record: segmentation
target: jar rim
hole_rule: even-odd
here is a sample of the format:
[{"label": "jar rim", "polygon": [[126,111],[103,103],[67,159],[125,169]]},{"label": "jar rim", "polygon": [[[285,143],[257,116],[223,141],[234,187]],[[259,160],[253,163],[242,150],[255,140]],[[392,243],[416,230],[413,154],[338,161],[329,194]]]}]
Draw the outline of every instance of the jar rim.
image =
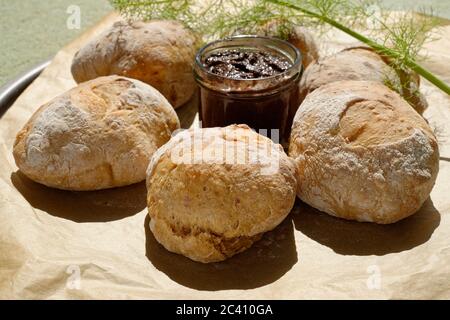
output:
[{"label": "jar rim", "polygon": [[[237,35],[235,36],[229,37],[222,39],[216,40],[208,43],[201,48],[197,53],[195,57],[195,65],[210,76],[212,76],[223,79],[231,80],[244,83],[245,82],[257,81],[261,80],[262,81],[274,79],[282,77],[290,73],[294,69],[298,69],[300,73],[302,66],[302,61],[303,57],[299,49],[289,42],[285,40],[275,37],[266,36],[250,35]],[[269,76],[256,78],[236,79],[213,73],[206,69],[202,62],[201,58],[207,49],[213,47],[219,43],[230,43],[237,40],[242,40],[245,39],[249,39],[253,40],[257,39],[268,40],[287,46],[296,54],[293,62],[292,60],[292,65],[286,70],[282,72]]]}]

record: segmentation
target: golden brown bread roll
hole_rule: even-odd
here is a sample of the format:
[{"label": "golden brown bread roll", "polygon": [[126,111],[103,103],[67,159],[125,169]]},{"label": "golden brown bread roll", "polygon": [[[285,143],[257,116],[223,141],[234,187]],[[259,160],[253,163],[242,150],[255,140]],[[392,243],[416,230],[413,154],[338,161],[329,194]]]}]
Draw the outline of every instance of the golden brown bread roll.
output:
[{"label": "golden brown bread roll", "polygon": [[92,190],[123,186],[144,180],[150,157],[158,148],[169,140],[173,131],[179,128],[179,120],[174,110],[165,98],[155,89],[140,81],[117,76],[108,76],[85,82],[48,102],[37,110],[16,137],[13,152],[16,163],[20,170],[32,180],[51,187],[72,190]]},{"label": "golden brown bread roll", "polygon": [[[302,100],[310,93],[322,86],[337,81],[353,80],[366,81],[373,81],[385,84],[390,83],[402,93],[399,77],[393,68],[386,64],[385,60],[371,49],[366,47],[351,47],[343,50],[331,56],[325,57],[310,65],[305,71],[300,83],[300,95]],[[410,92],[404,92],[404,97],[421,115],[428,105],[424,96],[418,93],[419,85],[419,77],[413,77],[413,81],[410,85]]]},{"label": "golden brown bread roll", "polygon": [[181,106],[191,98],[196,88],[192,72],[192,64],[196,51],[196,38],[193,33],[183,27],[179,22],[170,21],[130,22],[120,21],[115,23],[108,29],[83,47],[75,56],[72,63],[72,75],[78,83],[93,79],[100,76],[114,75],[120,75],[140,80],[152,86],[161,92],[175,108]]},{"label": "golden brown bread roll", "polygon": [[[302,65],[304,69],[310,64],[318,60],[319,58],[319,50],[314,38],[313,34],[307,29],[309,28],[299,25],[294,25],[289,27],[287,31],[287,41],[289,42],[300,50],[302,57]],[[257,32],[258,35],[265,36],[280,36],[280,24],[275,20],[264,24],[262,28],[262,32]],[[285,27],[281,28],[285,30]]]},{"label": "golden brown bread roll", "polygon": [[293,162],[284,152],[280,145],[274,144],[271,140],[256,133],[245,125],[189,130],[178,134],[156,152],[153,156],[147,172],[148,207],[151,219],[150,227],[157,241],[170,251],[184,255],[193,260],[205,263],[224,260],[248,248],[266,232],[273,229],[288,215],[294,204],[296,191],[295,168]]},{"label": "golden brown bread roll", "polygon": [[395,222],[416,212],[428,197],[435,182],[438,171],[439,159],[438,145],[435,137],[424,119],[409,106],[398,94],[377,82],[355,81],[341,81],[322,86],[307,96],[297,112],[292,129],[289,154],[296,161],[298,176],[298,195],[303,201],[316,208],[337,217],[361,221],[368,221],[385,224]]},{"label": "golden brown bread roll", "polygon": [[304,69],[311,64],[319,59],[319,51],[313,36],[308,30],[308,29],[302,26],[294,26],[288,37],[288,41],[292,44],[299,49],[302,55],[302,63]]}]

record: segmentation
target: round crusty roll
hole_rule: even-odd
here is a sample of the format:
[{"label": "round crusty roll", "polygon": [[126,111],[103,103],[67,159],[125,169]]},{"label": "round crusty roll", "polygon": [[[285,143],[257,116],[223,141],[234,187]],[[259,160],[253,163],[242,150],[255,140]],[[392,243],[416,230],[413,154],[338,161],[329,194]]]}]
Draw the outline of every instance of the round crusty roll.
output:
[{"label": "round crusty roll", "polygon": [[178,22],[170,21],[130,22],[120,21],[115,23],[107,30],[94,39],[77,52],[73,60],[71,69],[74,79],[79,83],[99,77],[116,74],[140,80],[152,86],[161,92],[175,108],[185,104],[192,96],[196,87],[192,72],[192,64],[196,51],[196,36]]},{"label": "round crusty roll", "polygon": [[[300,82],[300,95],[302,100],[310,93],[322,86],[337,81],[351,80],[368,81],[375,81],[383,84],[390,83],[395,87],[400,88],[400,79],[395,70],[388,65],[384,59],[370,48],[366,47],[350,47],[330,56],[325,57],[310,65],[305,71]],[[418,92],[419,84],[419,77],[413,76],[413,82],[409,84],[409,90],[405,91],[404,96],[418,113],[422,114],[428,105],[423,95]]]},{"label": "round crusty roll", "polygon": [[388,77],[389,79],[396,78],[394,70],[387,65],[379,55],[372,51],[362,48],[354,48],[344,50],[330,56],[324,57],[309,66],[305,71],[300,82],[300,95],[304,98],[310,93],[322,86],[333,82],[346,80],[375,81],[381,83]]},{"label": "round crusty roll", "polygon": [[[302,58],[302,65],[304,69],[313,62],[317,61],[319,58],[319,50],[313,35],[306,27],[298,25],[294,25],[289,28],[287,34],[288,38],[287,40],[293,45],[300,50]],[[279,36],[279,30],[277,30],[279,26],[276,21],[272,21],[263,26],[263,32],[259,33],[264,36]]]},{"label": "round crusty roll", "polygon": [[311,32],[306,28],[302,26],[294,26],[289,34],[288,39],[289,42],[299,49],[302,55],[302,63],[304,69],[311,64],[319,59],[319,52],[318,47]]},{"label": "round crusty roll", "polygon": [[179,120],[174,110],[165,98],[155,89],[140,81],[117,76],[108,76],[86,82],[66,92],[40,107],[17,135],[14,145],[13,153],[17,166],[26,176],[35,181],[51,187],[70,190],[94,190],[128,185],[145,180],[147,167],[151,156],[158,148],[169,140],[173,131],[179,128]]},{"label": "round crusty roll", "polygon": [[151,219],[150,228],[158,242],[168,250],[185,256],[195,261],[206,263],[224,260],[248,248],[261,237],[264,232],[274,229],[288,215],[294,204],[296,193],[295,164],[284,152],[281,146],[258,134],[245,125],[234,125],[223,128],[210,128],[190,130],[178,134],[154,154],[147,172],[148,207]]},{"label": "round crusty roll", "polygon": [[321,87],[306,97],[295,117],[292,129],[289,154],[296,161],[298,176],[298,196],[309,205],[334,216],[352,220],[374,222],[382,224],[392,223],[409,216],[418,210],[430,194],[438,173],[439,157],[438,144],[432,131],[423,118],[416,112],[395,92],[376,82],[356,81],[343,81],[329,84]]}]

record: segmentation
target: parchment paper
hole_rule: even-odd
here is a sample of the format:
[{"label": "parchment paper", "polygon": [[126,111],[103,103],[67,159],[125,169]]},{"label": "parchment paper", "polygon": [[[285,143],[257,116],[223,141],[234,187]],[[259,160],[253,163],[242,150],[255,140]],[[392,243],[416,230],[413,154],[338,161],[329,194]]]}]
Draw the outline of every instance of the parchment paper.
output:
[{"label": "parchment paper", "polygon": [[[381,298],[450,298],[450,98],[425,82],[422,87],[431,106],[424,115],[436,130],[440,144],[441,162],[437,182],[430,197],[419,212],[407,219],[393,225],[384,226],[340,220],[321,213],[298,201],[292,213],[283,223],[249,250],[224,262],[206,265],[193,262],[187,258],[168,252],[157,243],[149,230],[146,206],[146,189],[144,183],[105,191],[87,192],[69,192],[48,188],[31,181],[18,172],[12,157],[12,145],[17,132],[40,105],[75,85],[70,73],[70,66],[73,55],[86,41],[112,23],[116,16],[110,15],[92,29],[58,53],[52,63],[24,93],[0,120],[0,298],[40,299],[47,298],[88,299],[92,298],[197,299],[269,299],[358,298],[362,299]],[[442,39],[427,45],[429,59],[423,64],[450,83],[450,26],[441,28]],[[354,42],[336,31],[321,38],[322,52],[336,50]],[[192,107],[186,106],[179,111],[185,126],[189,126],[193,116]]]}]

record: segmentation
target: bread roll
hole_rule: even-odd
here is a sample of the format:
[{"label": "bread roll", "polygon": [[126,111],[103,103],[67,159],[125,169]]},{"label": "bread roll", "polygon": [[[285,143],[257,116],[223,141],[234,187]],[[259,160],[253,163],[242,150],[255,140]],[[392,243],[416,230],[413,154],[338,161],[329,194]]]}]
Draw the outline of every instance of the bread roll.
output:
[{"label": "bread roll", "polygon": [[295,168],[293,162],[284,152],[280,145],[274,144],[271,140],[256,133],[244,125],[234,125],[228,127],[199,129],[182,132],[173,138],[153,155],[147,174],[148,206],[151,219],[150,227],[157,241],[170,251],[181,254],[195,261],[206,263],[224,260],[248,248],[266,232],[276,227],[288,215],[294,204],[296,191]]},{"label": "bread roll", "polygon": [[[300,83],[300,95],[302,100],[310,93],[322,86],[337,81],[349,80],[370,81],[374,81],[383,84],[390,83],[395,87],[400,89],[400,80],[395,70],[388,65],[382,57],[381,57],[370,48],[364,47],[348,48],[331,56],[325,57],[310,65],[305,71]],[[405,92],[405,97],[414,108],[421,114],[428,106],[424,96],[418,93],[419,83],[419,77],[413,77],[413,81],[410,85],[414,95],[410,92]]]},{"label": "bread roll", "polygon": [[183,27],[179,22],[170,21],[130,22],[120,21],[113,24],[113,26],[94,39],[77,52],[72,63],[72,73],[74,78],[78,83],[93,79],[97,77],[116,74],[140,80],[152,86],[162,93],[176,109],[191,98],[196,88],[192,72],[192,65],[196,51],[196,38],[193,33]]},{"label": "bread roll", "polygon": [[305,97],[310,93],[324,85],[337,81],[347,80],[374,81],[382,83],[386,77],[395,78],[396,74],[383,60],[379,55],[372,51],[361,48],[356,48],[352,50],[344,50],[338,53],[321,59],[307,68],[304,73],[300,83],[300,88],[301,96]]},{"label": "bread roll", "polygon": [[382,224],[392,223],[409,216],[418,210],[428,197],[435,182],[438,171],[439,158],[438,145],[435,137],[424,119],[409,106],[398,94],[377,82],[355,81],[341,81],[322,86],[307,96],[297,112],[292,129],[289,154],[296,160],[299,184],[297,194],[305,202],[314,207],[331,215],[351,220],[375,222]]},{"label": "bread roll", "polygon": [[313,36],[308,30],[308,29],[302,26],[294,26],[290,34],[289,33],[288,41],[299,49],[302,55],[302,63],[304,69],[311,64],[319,59],[319,51]]},{"label": "bread roll", "polygon": [[108,76],[86,82],[55,98],[38,109],[17,136],[14,145],[13,153],[17,165],[22,172],[32,180],[51,187],[70,190],[92,190],[123,186],[144,180],[150,157],[158,148],[169,140],[173,131],[179,128],[179,121],[175,112],[169,103],[157,90],[137,80],[116,76]]}]

